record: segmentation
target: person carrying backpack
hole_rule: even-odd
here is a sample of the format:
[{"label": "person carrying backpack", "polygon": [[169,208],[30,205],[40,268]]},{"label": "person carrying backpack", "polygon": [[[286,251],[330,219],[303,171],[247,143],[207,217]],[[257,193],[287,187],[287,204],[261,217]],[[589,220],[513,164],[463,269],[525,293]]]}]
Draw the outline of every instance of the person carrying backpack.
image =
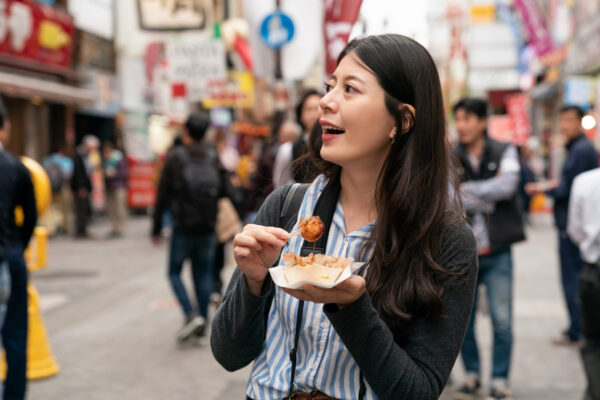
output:
[{"label": "person carrying backpack", "polygon": [[[182,135],[183,145],[168,154],[160,179],[153,219],[152,240],[156,246],[161,242],[162,216],[168,206],[173,216],[173,232],[171,237],[168,276],[170,283],[184,314],[184,324],[177,334],[177,340],[181,342],[194,335],[203,336],[206,323],[207,311],[213,284],[212,280],[216,245],[215,228],[219,199],[228,195],[225,171],[220,164],[215,147],[202,140],[210,125],[210,114],[206,111],[202,111],[189,116],[185,124]],[[182,265],[186,259],[190,259],[197,306],[193,308],[181,278]]]}]

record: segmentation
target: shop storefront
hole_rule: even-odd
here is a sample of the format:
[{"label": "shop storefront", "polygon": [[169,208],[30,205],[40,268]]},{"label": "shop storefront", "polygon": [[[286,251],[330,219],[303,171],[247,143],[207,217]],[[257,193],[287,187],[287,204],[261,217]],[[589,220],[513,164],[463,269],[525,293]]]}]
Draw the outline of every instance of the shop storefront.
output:
[{"label": "shop storefront", "polygon": [[0,24],[7,27],[0,39],[0,90],[12,127],[12,139],[8,146],[10,151],[40,159],[59,147],[74,140],[74,105],[90,104],[94,99],[92,91],[76,87],[77,76],[71,67],[74,28],[73,19],[66,13],[43,4],[13,0],[7,0],[0,16]]}]

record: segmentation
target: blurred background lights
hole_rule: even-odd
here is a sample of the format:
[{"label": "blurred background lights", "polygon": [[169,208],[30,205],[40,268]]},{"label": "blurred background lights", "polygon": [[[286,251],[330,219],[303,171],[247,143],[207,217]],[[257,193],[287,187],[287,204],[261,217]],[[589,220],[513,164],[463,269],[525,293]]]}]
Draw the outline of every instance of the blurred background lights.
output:
[{"label": "blurred background lights", "polygon": [[585,130],[593,129],[596,125],[596,119],[591,115],[587,115],[583,117],[582,121],[582,125]]}]

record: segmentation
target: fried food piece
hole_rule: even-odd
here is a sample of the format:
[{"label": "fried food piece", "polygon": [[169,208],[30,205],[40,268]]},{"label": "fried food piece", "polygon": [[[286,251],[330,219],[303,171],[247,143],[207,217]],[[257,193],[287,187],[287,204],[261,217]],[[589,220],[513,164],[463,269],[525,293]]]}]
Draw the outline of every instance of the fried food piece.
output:
[{"label": "fried food piece", "polygon": [[307,241],[311,242],[315,242],[322,236],[325,229],[324,223],[322,221],[318,216],[314,216],[304,220],[301,217],[299,224],[301,236]]}]

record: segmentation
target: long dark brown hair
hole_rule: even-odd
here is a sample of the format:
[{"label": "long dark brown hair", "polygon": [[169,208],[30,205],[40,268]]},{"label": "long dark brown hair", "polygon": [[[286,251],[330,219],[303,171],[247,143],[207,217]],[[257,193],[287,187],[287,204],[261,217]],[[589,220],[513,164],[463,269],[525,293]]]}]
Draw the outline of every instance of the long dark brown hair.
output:
[{"label": "long dark brown hair", "polygon": [[[442,239],[448,227],[461,221],[463,213],[456,195],[455,179],[451,168],[442,93],[438,74],[434,62],[426,49],[412,39],[396,34],[387,34],[352,40],[338,57],[338,62],[351,53],[375,75],[385,94],[385,106],[397,123],[398,133],[380,172],[376,190],[377,222],[370,239],[373,250],[366,276],[367,288],[374,306],[390,326],[403,326],[412,318],[439,315],[443,310],[444,280],[453,274],[440,265]],[[330,179],[340,172],[340,166],[321,160],[319,164],[324,166],[324,172]],[[412,105],[416,111],[413,115],[406,105]]]}]

